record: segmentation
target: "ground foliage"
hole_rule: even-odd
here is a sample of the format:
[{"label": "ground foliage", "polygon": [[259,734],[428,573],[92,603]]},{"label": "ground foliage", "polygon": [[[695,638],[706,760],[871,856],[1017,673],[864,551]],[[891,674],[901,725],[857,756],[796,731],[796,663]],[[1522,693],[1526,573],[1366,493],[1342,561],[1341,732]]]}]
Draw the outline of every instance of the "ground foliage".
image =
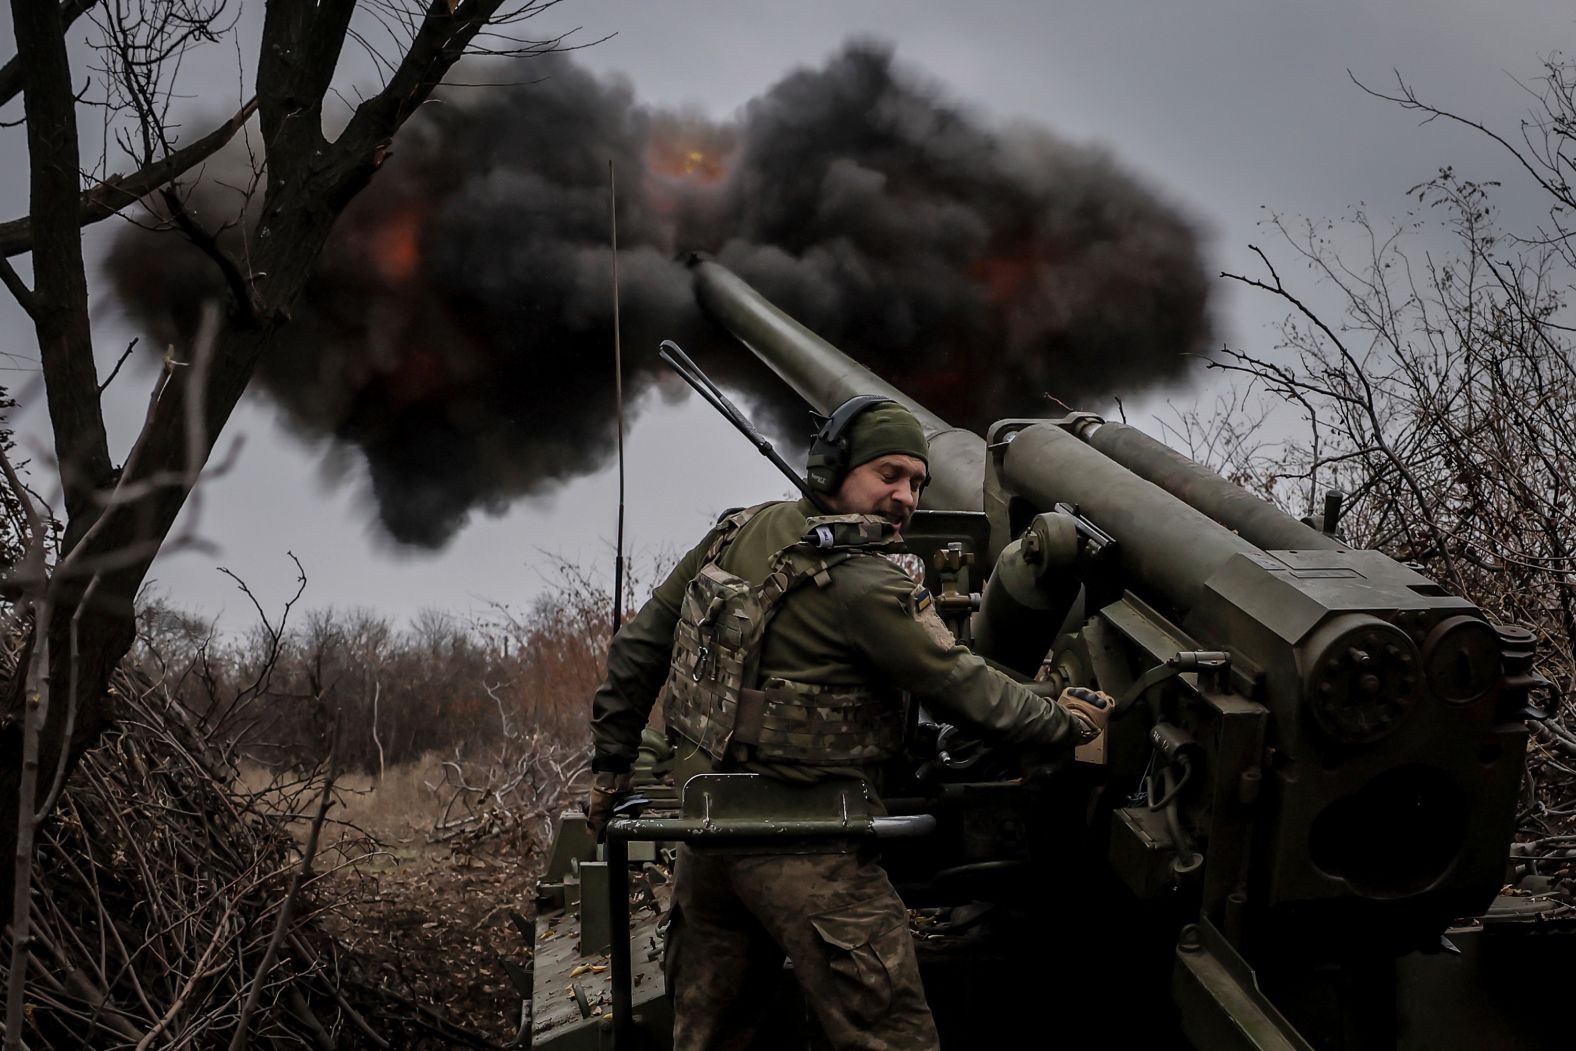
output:
[{"label": "ground foliage", "polygon": [[[346,895],[346,905],[324,921],[379,987],[399,991],[409,1003],[391,1002],[381,1012],[384,1033],[398,1036],[397,1046],[444,1045],[454,1034],[439,1019],[493,1043],[506,1044],[519,1033],[521,998],[506,964],[529,965],[528,943],[515,917],[528,921],[534,912],[534,885],[541,866],[541,851],[497,850],[483,860],[474,855],[455,855],[418,832],[409,843],[394,847],[391,856],[334,877],[354,890]],[[368,826],[386,848],[401,834],[393,827]]]}]

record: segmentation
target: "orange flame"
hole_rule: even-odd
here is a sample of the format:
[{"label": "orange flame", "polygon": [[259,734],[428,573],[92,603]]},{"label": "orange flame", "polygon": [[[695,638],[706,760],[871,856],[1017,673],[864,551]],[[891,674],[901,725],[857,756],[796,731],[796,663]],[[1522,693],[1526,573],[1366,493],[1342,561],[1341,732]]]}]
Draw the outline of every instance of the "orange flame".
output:
[{"label": "orange flame", "polygon": [[421,261],[421,240],[426,214],[419,208],[407,207],[395,212],[374,228],[370,238],[369,251],[372,263],[380,277],[388,283],[404,283],[415,276]]},{"label": "orange flame", "polygon": [[1036,283],[1042,262],[1031,243],[1020,248],[999,254],[979,257],[971,267],[971,275],[986,286],[992,305],[1001,306],[1017,300]]},{"label": "orange flame", "polygon": [[677,179],[695,179],[708,184],[719,182],[725,174],[725,166],[721,156],[692,144],[679,141],[653,140],[648,148],[646,160],[648,169],[655,174]]}]

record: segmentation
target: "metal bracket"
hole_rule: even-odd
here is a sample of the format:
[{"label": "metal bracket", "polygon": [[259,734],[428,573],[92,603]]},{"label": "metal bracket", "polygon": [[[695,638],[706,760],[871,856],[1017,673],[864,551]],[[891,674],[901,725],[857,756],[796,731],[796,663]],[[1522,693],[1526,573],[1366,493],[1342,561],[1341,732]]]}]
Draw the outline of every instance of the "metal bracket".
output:
[{"label": "metal bracket", "polygon": [[1314,1051],[1261,990],[1251,967],[1207,919],[1183,929],[1177,949],[1173,986],[1183,1031],[1193,1046],[1221,1051]]}]

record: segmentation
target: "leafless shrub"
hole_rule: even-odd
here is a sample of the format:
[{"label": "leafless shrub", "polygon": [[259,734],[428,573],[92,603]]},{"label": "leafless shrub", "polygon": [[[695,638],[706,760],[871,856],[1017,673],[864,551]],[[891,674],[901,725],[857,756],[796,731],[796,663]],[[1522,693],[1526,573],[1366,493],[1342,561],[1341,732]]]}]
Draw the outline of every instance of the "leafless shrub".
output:
[{"label": "leafless shrub", "polygon": [[511,850],[521,856],[534,847],[540,849],[549,841],[554,817],[570,797],[579,779],[589,770],[589,755],[582,742],[558,740],[539,730],[527,732],[508,731],[491,757],[445,760],[440,764],[442,782],[433,789],[446,798],[443,811],[434,826],[434,837],[457,853],[476,855],[482,848]]},{"label": "leafless shrub", "polygon": [[[485,851],[508,850],[520,855],[547,844],[554,815],[584,787],[579,782],[589,769],[587,726],[590,698],[602,679],[611,632],[612,598],[585,569],[557,561],[555,586],[524,617],[499,604],[473,624],[473,629],[500,657],[489,670],[498,677],[483,684],[483,691],[496,708],[496,726],[441,763],[439,780],[430,786],[443,798],[443,812],[434,825],[434,837],[456,852],[474,856]],[[640,587],[637,577],[626,578],[626,610]]]}]

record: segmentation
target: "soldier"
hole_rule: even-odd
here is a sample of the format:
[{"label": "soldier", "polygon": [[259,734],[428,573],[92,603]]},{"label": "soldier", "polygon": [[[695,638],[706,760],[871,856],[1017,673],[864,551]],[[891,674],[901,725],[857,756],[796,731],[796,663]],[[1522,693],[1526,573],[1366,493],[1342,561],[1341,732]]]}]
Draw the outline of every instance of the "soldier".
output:
[{"label": "soldier", "polygon": [[[995,670],[951,637],[923,589],[889,557],[927,482],[928,447],[921,424],[905,409],[884,397],[858,396],[837,409],[817,434],[809,456],[809,484],[835,516],[822,518],[809,500],[768,503],[727,515],[677,566],[610,645],[607,678],[593,702],[594,784],[587,805],[588,823],[600,834],[618,797],[628,790],[631,763],[658,693],[673,671],[664,715],[686,774],[708,769],[758,773],[783,784],[783,790],[827,778],[873,778],[879,764],[897,754],[902,744],[904,692],[990,740],[1017,746],[1070,748],[1101,733],[1111,709],[1106,697],[1069,690],[1053,703]],[[679,847],[666,961],[678,1051],[747,1046],[786,955],[833,1048],[935,1048],[938,1040],[921,984],[905,908],[871,851],[803,843],[773,854]]]}]

